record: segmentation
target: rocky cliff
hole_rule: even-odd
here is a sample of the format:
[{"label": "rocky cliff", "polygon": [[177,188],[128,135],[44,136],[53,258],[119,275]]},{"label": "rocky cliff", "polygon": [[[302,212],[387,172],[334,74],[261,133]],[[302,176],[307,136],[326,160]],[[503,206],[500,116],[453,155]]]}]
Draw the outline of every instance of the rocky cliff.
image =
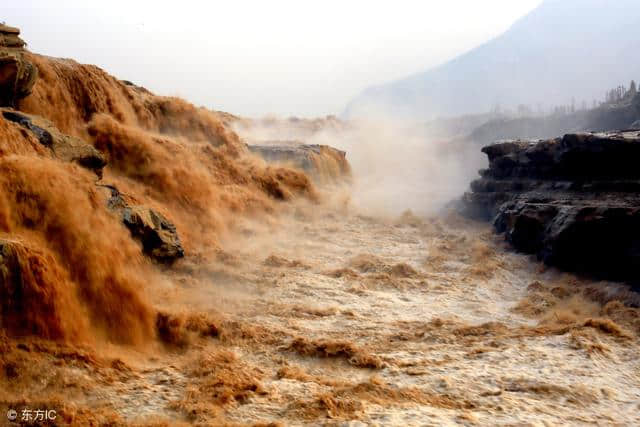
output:
[{"label": "rocky cliff", "polygon": [[38,71],[34,64],[25,58],[24,41],[19,37],[20,31],[19,29],[2,24],[0,24],[0,106],[13,106],[19,100],[29,95],[36,80]]},{"label": "rocky cliff", "polygon": [[569,270],[587,273],[603,278],[636,282],[640,279],[640,173],[637,162],[640,157],[640,132],[566,134],[563,138],[535,141],[506,141],[487,146],[481,150],[489,157],[489,168],[480,171],[481,177],[471,183],[471,192],[465,194],[462,203],[464,213],[469,216],[492,221],[497,231],[505,234],[507,240],[517,249],[537,255],[545,263]]}]

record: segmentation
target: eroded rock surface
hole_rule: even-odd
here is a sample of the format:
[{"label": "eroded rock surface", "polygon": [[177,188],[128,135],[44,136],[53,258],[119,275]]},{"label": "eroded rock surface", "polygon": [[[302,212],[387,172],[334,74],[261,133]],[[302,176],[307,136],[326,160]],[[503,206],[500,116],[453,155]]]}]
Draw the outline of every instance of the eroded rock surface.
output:
[{"label": "eroded rock surface", "polygon": [[489,157],[489,168],[480,172],[482,177],[471,184],[472,192],[463,195],[462,209],[466,215],[492,221],[497,231],[505,233],[506,239],[518,249],[528,253],[534,253],[546,263],[565,269],[593,274],[602,278],[637,281],[640,277],[640,173],[638,163],[640,156],[640,132],[568,134],[561,138],[539,141],[506,141],[487,146],[481,150]]},{"label": "eroded rock surface", "polygon": [[17,101],[29,95],[38,76],[38,71],[34,64],[24,58],[24,50],[25,42],[19,37],[20,31],[16,28],[0,24],[0,106],[6,106],[13,107]]},{"label": "eroded rock surface", "polygon": [[184,252],[175,227],[171,222],[159,213],[153,210],[141,206],[125,207],[122,213],[123,222],[129,229],[133,236],[137,238],[142,242],[144,251],[153,258],[162,262],[169,262],[184,256]]},{"label": "eroded rock surface", "polygon": [[27,114],[12,109],[4,108],[0,110],[4,119],[17,123],[32,132],[38,139],[41,144],[51,149],[52,154],[57,158],[63,161],[74,162],[94,172],[100,177],[102,174],[102,170],[107,163],[103,155],[91,145],[80,139],[60,132],[51,122],[41,117]]},{"label": "eroded rock surface", "polygon": [[101,185],[110,194],[107,203],[108,208],[117,212],[120,216],[123,223],[130,231],[132,236],[141,242],[144,252],[149,256],[159,262],[170,263],[184,256],[184,251],[178,234],[175,225],[162,215],[154,210],[143,206],[128,204],[115,186]]},{"label": "eroded rock surface", "polygon": [[334,148],[326,145],[310,144],[305,144],[299,141],[268,141],[263,143],[255,145],[248,145],[249,150],[263,158],[266,161],[270,163],[278,163],[290,165],[300,169],[312,176],[323,180],[333,180],[349,178],[351,174],[350,166],[346,158],[346,152]]}]

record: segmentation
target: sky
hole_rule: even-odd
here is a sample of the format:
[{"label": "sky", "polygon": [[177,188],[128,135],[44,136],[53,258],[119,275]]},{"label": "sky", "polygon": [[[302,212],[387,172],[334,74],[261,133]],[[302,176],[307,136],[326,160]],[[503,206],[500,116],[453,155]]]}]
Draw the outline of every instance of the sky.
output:
[{"label": "sky", "polygon": [[277,0],[265,1],[158,1],[22,0],[3,5],[0,20],[20,28],[30,50],[51,56],[72,58],[80,62],[95,64],[119,78],[133,81],[161,95],[180,96],[198,105],[251,117],[270,115],[310,117],[341,113],[348,102],[365,88],[414,74],[444,62],[504,32],[516,20],[540,4],[542,0],[433,0],[411,1],[346,0],[302,1]]}]

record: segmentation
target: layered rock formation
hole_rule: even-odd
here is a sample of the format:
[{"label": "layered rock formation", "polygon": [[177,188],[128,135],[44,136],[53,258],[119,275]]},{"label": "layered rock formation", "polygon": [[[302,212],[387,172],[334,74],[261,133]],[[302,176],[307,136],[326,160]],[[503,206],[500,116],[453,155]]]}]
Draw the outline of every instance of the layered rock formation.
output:
[{"label": "layered rock formation", "polygon": [[346,152],[334,148],[326,145],[311,144],[307,144],[297,141],[269,141],[258,145],[248,145],[249,150],[261,157],[266,161],[270,163],[276,163],[289,165],[302,170],[318,180],[323,181],[330,181],[348,179],[352,173],[349,164],[346,159]]},{"label": "layered rock formation", "polygon": [[554,265],[564,269],[592,274],[602,278],[637,281],[640,277],[640,171],[637,164],[640,154],[640,132],[568,134],[561,138],[539,141],[506,141],[487,146],[481,150],[489,157],[489,168],[479,171],[482,177],[471,184],[472,192],[463,195],[463,212],[469,216],[492,221],[497,231],[505,233],[506,239],[518,249],[528,253],[534,253],[547,264]]},{"label": "layered rock formation", "polygon": [[25,58],[24,53],[25,42],[19,37],[20,31],[16,28],[0,24],[0,106],[8,106],[12,107],[17,101],[29,95],[35,83],[38,73],[38,71],[34,64]]},{"label": "layered rock formation", "polygon": [[102,170],[107,163],[103,155],[91,145],[80,139],[60,132],[51,122],[41,117],[22,113],[11,109],[4,108],[0,110],[4,118],[8,120],[19,124],[33,133],[41,144],[50,149],[54,157],[63,161],[74,162],[94,172],[98,177],[102,177]]}]

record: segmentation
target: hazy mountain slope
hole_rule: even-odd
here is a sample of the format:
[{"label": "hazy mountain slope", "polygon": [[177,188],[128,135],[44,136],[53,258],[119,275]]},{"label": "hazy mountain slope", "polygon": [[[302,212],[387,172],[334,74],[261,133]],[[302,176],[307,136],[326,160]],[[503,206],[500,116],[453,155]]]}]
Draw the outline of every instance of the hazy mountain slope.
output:
[{"label": "hazy mountain slope", "polygon": [[349,104],[345,112],[346,116],[360,116],[375,111],[420,117],[440,115],[455,115],[485,111],[497,105],[507,107],[526,103],[534,107],[571,102],[573,96],[578,103],[603,98],[605,89],[628,81],[633,78],[640,79],[640,61],[636,53],[640,50],[640,3],[636,0],[547,0],[536,9],[518,21],[504,34],[436,68],[387,84],[367,89]]}]

